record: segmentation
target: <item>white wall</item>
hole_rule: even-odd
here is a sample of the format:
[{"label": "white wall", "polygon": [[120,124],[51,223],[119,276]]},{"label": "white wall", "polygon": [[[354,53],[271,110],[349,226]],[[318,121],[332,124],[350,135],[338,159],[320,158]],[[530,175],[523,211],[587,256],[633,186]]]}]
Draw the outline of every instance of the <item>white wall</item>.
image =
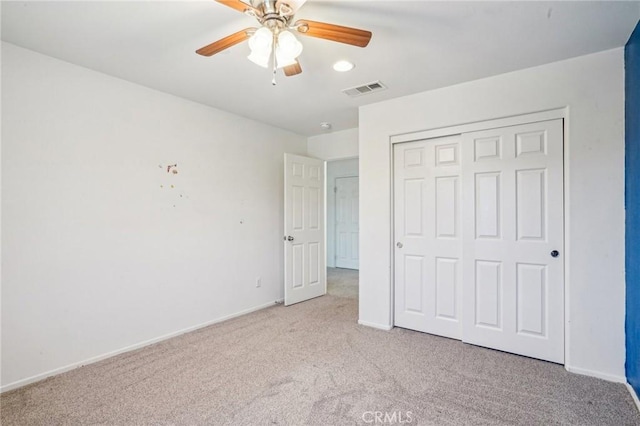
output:
[{"label": "white wall", "polygon": [[[273,303],[283,297],[283,152],[307,153],[304,137],[136,85],[3,43],[2,48],[2,380],[3,390],[128,347]],[[179,175],[167,174],[165,167],[177,162]],[[256,277],[262,277],[262,288],[256,288]]]},{"label": "white wall", "polygon": [[565,197],[569,238],[565,246],[568,275],[566,286],[569,303],[569,325],[565,332],[568,342],[567,365],[570,370],[624,382],[624,319],[625,315],[624,292],[624,80],[623,48],[608,51],[366,106],[360,108],[360,205],[361,217],[360,308],[359,313],[361,323],[385,328],[392,324],[391,243],[390,136],[394,135],[564,107],[568,107],[565,171],[568,176]]},{"label": "white wall", "polygon": [[307,143],[307,150],[309,156],[325,160],[347,159],[348,158],[358,157],[358,128],[351,129],[323,134],[315,136],[309,137]]},{"label": "white wall", "polygon": [[331,161],[327,163],[327,188],[326,207],[327,229],[327,267],[335,267],[335,249],[336,241],[335,237],[336,205],[336,193],[333,191],[336,186],[336,178],[342,177],[359,176],[358,167],[358,159],[349,159],[347,160],[341,160]]}]

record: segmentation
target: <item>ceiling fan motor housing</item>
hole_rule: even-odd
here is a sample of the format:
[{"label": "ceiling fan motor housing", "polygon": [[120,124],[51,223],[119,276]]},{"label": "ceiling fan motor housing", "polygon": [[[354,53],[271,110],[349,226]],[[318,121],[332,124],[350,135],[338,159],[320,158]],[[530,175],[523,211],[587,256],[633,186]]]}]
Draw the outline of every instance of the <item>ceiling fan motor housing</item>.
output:
[{"label": "ceiling fan motor housing", "polygon": [[261,12],[261,16],[257,17],[261,24],[275,32],[282,30],[288,27],[289,23],[293,16],[293,9],[286,3],[275,0],[253,0],[252,4],[254,8]]}]

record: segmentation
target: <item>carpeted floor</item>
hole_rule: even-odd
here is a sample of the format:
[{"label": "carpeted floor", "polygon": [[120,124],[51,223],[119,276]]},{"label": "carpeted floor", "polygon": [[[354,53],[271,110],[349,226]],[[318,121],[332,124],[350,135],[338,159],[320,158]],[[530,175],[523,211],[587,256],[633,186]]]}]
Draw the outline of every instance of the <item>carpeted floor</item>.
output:
[{"label": "carpeted floor", "polygon": [[327,268],[327,288],[328,294],[341,297],[358,299],[358,284],[359,274],[358,270],[345,269],[339,268]]},{"label": "carpeted floor", "polygon": [[470,424],[511,424],[640,425],[640,416],[624,386],[566,372],[562,366],[468,345],[461,342],[397,328],[387,332],[357,325],[357,271],[329,270],[329,295],[289,307],[276,306],[84,367],[2,395],[1,400],[1,425],[219,425],[223,424],[246,425],[288,424],[292,425],[415,424],[449,425]]}]

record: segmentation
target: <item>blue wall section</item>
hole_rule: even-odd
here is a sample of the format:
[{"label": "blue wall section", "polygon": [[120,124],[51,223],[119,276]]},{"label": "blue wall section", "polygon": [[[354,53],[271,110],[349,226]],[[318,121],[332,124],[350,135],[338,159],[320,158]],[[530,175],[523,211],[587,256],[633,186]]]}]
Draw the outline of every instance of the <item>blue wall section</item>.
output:
[{"label": "blue wall section", "polygon": [[636,27],[625,48],[625,91],[626,161],[626,184],[625,188],[626,218],[626,373],[628,381],[640,396],[640,22]]}]

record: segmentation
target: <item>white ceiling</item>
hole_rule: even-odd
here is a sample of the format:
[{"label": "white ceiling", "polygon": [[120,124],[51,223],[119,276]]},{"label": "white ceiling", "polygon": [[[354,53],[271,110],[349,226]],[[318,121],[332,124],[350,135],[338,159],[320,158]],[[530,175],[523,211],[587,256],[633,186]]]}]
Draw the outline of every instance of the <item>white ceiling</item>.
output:
[{"label": "white ceiling", "polygon": [[[373,32],[372,42],[364,49],[318,39],[300,36],[304,49],[300,59],[304,72],[294,77],[278,76],[278,86],[272,87],[270,71],[247,61],[248,47],[245,42],[210,58],[195,55],[195,50],[233,32],[255,25],[254,20],[212,0],[202,1],[97,2],[93,1],[20,1],[2,2],[2,37],[4,41],[107,74],[308,136],[323,133],[318,124],[324,121],[332,122],[334,131],[358,126],[357,106],[617,47],[624,45],[640,17],[640,2],[556,2],[444,2],[422,1],[332,1],[310,0],[298,11],[296,17],[366,29]],[[348,98],[340,90],[381,79],[389,90],[356,98]],[[357,65],[350,73],[337,73],[330,68],[337,59],[349,59]]]}]

